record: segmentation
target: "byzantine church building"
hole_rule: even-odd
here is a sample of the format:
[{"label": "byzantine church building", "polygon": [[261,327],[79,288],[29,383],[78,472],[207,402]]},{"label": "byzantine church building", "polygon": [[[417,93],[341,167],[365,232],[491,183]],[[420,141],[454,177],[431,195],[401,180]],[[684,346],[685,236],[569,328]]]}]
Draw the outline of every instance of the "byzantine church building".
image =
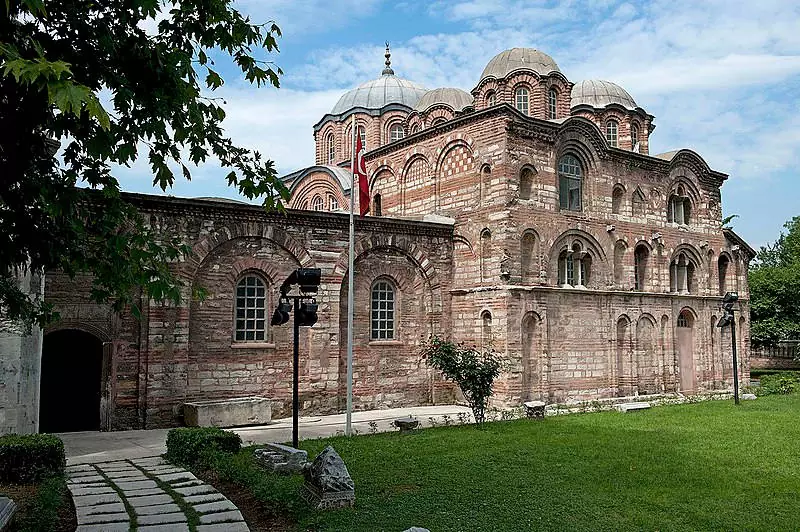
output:
[{"label": "byzantine church building", "polygon": [[[344,93],[334,107],[314,125],[314,164],[282,177],[291,193],[286,213],[265,213],[261,207],[228,200],[126,194],[156,230],[180,237],[192,251],[173,266],[186,285],[181,305],[163,304],[140,297],[141,318],[89,301],[90,279],[47,272],[44,300],[52,302],[63,318],[45,330],[42,363],[42,429],[66,404],[70,368],[57,364],[66,349],[91,353],[95,366],[82,370],[80,383],[94,391],[69,409],[86,413],[86,423],[103,430],[181,425],[185,402],[253,396],[272,398],[274,417],[290,413],[292,326],[270,326],[281,283],[299,266],[322,269],[317,324],[300,332],[300,403],[303,415],[342,412],[345,405],[349,201],[353,128],[366,147],[371,212],[355,224],[354,407],[362,410],[458,401],[458,391],[420,358],[420,345],[433,333],[502,353],[508,364],[495,386],[495,406],[514,406],[531,399],[557,402],[676,392],[692,393],[731,389],[733,381],[730,330],[717,328],[721,293],[738,290],[742,309],[737,318],[741,376],[749,373],[747,264],[755,252],[731,230],[721,228],[721,186],[728,176],[710,168],[699,154],[687,149],[651,156],[649,146],[655,120],[626,90],[608,80],[571,81],[550,56],[535,49],[515,48],[498,53],[476,77],[474,88],[427,88],[394,73],[388,46],[382,72],[376,61],[376,78]],[[191,297],[200,287],[209,293],[204,300]]]}]

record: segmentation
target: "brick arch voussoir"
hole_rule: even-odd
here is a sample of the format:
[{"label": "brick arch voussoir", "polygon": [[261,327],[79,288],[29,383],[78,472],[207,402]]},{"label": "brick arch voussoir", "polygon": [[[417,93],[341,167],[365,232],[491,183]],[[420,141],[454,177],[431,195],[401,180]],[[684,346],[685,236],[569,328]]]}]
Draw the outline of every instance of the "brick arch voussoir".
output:
[{"label": "brick arch voussoir", "polygon": [[315,262],[306,248],[283,229],[270,224],[255,223],[237,223],[232,226],[225,226],[194,245],[187,261],[187,266],[183,273],[193,279],[196,275],[198,269],[210,254],[221,245],[236,238],[244,238],[248,237],[263,238],[270,240],[284,249],[294,257],[301,267],[310,268],[315,266]]},{"label": "brick arch voussoir", "polygon": [[112,335],[109,331],[102,327],[79,320],[67,319],[63,319],[47,325],[44,331],[45,336],[51,333],[64,330],[78,330],[96,337],[102,342],[110,342],[113,340]]},{"label": "brick arch voussoir", "polygon": [[[370,253],[385,250],[393,250],[404,254],[419,270],[432,296],[433,308],[437,311],[441,311],[442,305],[441,282],[433,263],[425,253],[412,243],[404,239],[387,236],[381,236],[360,239],[354,244],[355,256],[355,261]],[[341,253],[333,270],[336,276],[343,279],[347,272],[348,266],[348,255],[346,251]]]}]

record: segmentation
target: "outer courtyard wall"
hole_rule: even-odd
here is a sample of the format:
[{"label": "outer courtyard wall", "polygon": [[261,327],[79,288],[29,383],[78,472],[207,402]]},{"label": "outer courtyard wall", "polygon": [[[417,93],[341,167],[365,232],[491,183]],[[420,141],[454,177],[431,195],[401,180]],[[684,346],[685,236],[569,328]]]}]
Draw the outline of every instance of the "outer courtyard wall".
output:
[{"label": "outer courtyard wall", "polygon": [[[344,403],[344,350],[346,336],[340,328],[347,319],[339,313],[342,297],[346,300],[348,216],[294,211],[283,214],[267,214],[255,206],[138,195],[128,195],[155,228],[180,236],[194,251],[174,268],[188,283],[181,306],[143,301],[143,321],[135,320],[128,311],[119,316],[88,300],[89,278],[81,275],[75,280],[53,273],[45,296],[57,305],[65,319],[53,328],[80,328],[94,333],[115,347],[109,369],[110,429],[173,426],[182,422],[181,405],[189,400],[259,395],[275,399],[274,410],[277,417],[291,411],[291,325],[269,328],[267,341],[253,345],[237,344],[233,339],[233,304],[236,281],[250,271],[268,280],[267,320],[271,315],[281,282],[298,266],[322,268],[323,277],[318,297],[319,319],[314,327],[301,329],[301,407],[305,413],[336,413]],[[356,306],[356,403],[359,409],[452,401],[453,387],[428,371],[420,361],[419,346],[429,333],[450,328],[448,315],[452,250],[452,225],[375,219],[357,221]],[[371,285],[378,277],[396,280],[400,307],[395,342],[373,342],[363,335],[369,328],[369,297]],[[192,299],[192,290],[201,286],[209,292],[206,300]]]}]

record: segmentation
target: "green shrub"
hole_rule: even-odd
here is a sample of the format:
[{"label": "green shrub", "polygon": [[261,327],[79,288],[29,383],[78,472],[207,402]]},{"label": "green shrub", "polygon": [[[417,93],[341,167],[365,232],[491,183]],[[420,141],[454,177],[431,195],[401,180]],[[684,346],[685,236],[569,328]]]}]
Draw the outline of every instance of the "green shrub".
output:
[{"label": "green shrub", "polygon": [[756,394],[760,396],[769,395],[788,394],[800,392],[800,372],[783,372],[769,375],[764,375],[760,377],[760,387],[754,387]]},{"label": "green shrub", "polygon": [[191,428],[180,428],[172,429],[168,432],[166,444],[167,448],[167,458],[172,462],[185,465],[190,465],[199,463],[215,452],[236,453],[241,449],[241,439],[238,434],[213,427],[193,427]]},{"label": "green shrub", "polygon": [[63,474],[66,463],[63,442],[58,437],[48,434],[34,434],[24,435],[11,434],[0,437],[0,481],[7,482],[34,482],[50,476]]}]

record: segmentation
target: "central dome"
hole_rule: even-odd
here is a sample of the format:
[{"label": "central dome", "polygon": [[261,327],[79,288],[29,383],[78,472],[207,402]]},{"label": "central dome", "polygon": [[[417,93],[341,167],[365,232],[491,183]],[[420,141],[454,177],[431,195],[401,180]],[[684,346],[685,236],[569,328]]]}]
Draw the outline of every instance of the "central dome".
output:
[{"label": "central dome", "polygon": [[546,75],[552,72],[560,72],[559,68],[553,59],[548,55],[538,50],[531,48],[513,48],[500,53],[490,60],[484,69],[481,75],[481,79],[491,76],[500,79],[517,70],[532,70],[541,75]]},{"label": "central dome", "polygon": [[341,97],[331,111],[332,115],[340,115],[354,108],[363,108],[373,110],[378,110],[390,104],[399,104],[413,108],[427,89],[410,81],[399,78],[392,74],[384,74],[379,78],[366,82],[347,92]]}]

